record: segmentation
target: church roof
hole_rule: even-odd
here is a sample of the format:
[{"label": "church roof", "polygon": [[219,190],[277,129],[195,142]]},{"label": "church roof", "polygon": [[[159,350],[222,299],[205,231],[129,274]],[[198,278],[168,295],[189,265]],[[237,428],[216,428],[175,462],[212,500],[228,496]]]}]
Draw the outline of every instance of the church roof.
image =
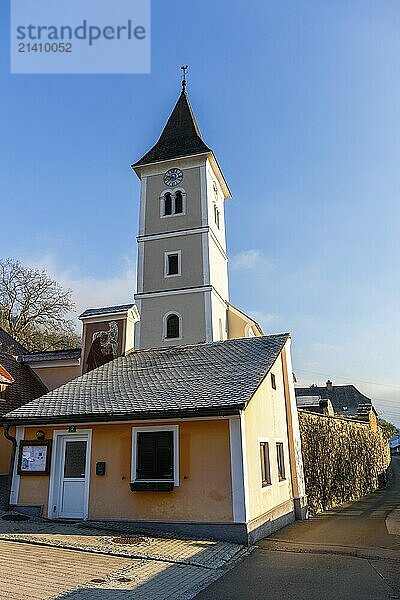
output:
[{"label": "church roof", "polygon": [[126,313],[135,305],[132,303],[128,304],[103,307],[86,309],[80,316],[79,314],[79,319],[84,319],[91,316],[100,316],[109,314],[122,313]]},{"label": "church roof", "polygon": [[187,95],[186,91],[183,89],[177,102],[156,144],[138,161],[132,165],[133,168],[149,164],[156,162],[211,152],[210,148],[206,145],[202,138]]},{"label": "church roof", "polygon": [[160,418],[178,418],[236,414],[245,407],[275,362],[290,334],[279,334],[266,336],[166,348],[133,351],[73,380],[16,410],[9,412],[3,420],[13,423],[49,423],[132,420]]}]

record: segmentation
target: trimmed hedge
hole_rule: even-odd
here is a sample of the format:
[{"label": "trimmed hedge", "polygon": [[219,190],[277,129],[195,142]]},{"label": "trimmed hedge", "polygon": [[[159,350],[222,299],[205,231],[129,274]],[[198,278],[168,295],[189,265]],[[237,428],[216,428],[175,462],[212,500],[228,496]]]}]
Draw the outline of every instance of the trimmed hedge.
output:
[{"label": "trimmed hedge", "polygon": [[385,472],[390,462],[390,453],[388,445],[383,438],[381,430],[372,431],[369,425],[353,422],[336,417],[323,416],[299,411],[299,419],[307,497],[310,512],[314,513],[328,509],[347,501],[357,499],[376,490],[379,484],[379,480]]}]

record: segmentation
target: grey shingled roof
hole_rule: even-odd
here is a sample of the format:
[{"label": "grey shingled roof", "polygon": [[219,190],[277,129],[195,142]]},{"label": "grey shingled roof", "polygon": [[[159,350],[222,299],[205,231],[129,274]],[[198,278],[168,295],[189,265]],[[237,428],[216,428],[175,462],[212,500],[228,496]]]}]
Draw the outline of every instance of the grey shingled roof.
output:
[{"label": "grey shingled roof", "polygon": [[359,408],[362,408],[363,412],[369,411],[373,408],[371,399],[362,394],[354,385],[346,385],[338,386],[334,385],[330,391],[326,386],[316,386],[301,388],[299,387],[295,388],[296,397],[305,396],[318,395],[323,399],[329,399],[332,404],[334,412],[346,416],[356,417],[359,413]]},{"label": "grey shingled roof", "polygon": [[118,358],[70,382],[32,402],[7,414],[5,420],[10,422],[39,423],[98,420],[103,421],[160,418],[165,417],[206,416],[214,414],[233,414],[245,406],[277,358],[290,334],[275,335],[177,347],[135,351],[126,356]]},{"label": "grey shingled roof", "polygon": [[91,316],[99,316],[109,314],[126,312],[134,306],[134,303],[122,305],[97,308],[91,308],[84,311],[79,317],[80,319],[85,318]]},{"label": "grey shingled roof", "polygon": [[46,361],[67,360],[79,359],[81,355],[81,348],[73,349],[55,350],[47,351],[25,354],[19,358],[20,362],[25,363],[29,363]]},{"label": "grey shingled roof", "polygon": [[139,160],[131,167],[136,167],[161,161],[188,156],[211,152],[210,148],[203,141],[186,92],[183,90],[167,122],[157,143]]}]

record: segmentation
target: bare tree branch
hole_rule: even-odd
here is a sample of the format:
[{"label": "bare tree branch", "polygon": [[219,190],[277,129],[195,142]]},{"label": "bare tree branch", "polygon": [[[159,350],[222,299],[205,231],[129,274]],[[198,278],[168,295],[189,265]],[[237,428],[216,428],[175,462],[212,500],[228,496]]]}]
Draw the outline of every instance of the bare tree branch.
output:
[{"label": "bare tree branch", "polygon": [[26,267],[17,261],[7,259],[0,261],[0,326],[8,332],[19,342],[32,351],[38,351],[76,347],[80,345],[80,340],[75,331],[72,321],[69,317],[75,306],[71,298],[71,290],[65,290],[55,281],[51,279],[45,271]]}]

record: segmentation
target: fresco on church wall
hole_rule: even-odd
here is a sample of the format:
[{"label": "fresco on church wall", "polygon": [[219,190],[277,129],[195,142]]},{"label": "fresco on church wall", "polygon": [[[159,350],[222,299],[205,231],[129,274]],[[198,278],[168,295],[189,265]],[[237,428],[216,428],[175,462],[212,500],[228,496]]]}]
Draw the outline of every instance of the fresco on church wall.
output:
[{"label": "fresco on church wall", "polygon": [[112,360],[122,355],[122,343],[124,322],[120,320],[114,320],[91,324],[86,325],[85,345],[84,372],[88,372],[111,361]]}]

